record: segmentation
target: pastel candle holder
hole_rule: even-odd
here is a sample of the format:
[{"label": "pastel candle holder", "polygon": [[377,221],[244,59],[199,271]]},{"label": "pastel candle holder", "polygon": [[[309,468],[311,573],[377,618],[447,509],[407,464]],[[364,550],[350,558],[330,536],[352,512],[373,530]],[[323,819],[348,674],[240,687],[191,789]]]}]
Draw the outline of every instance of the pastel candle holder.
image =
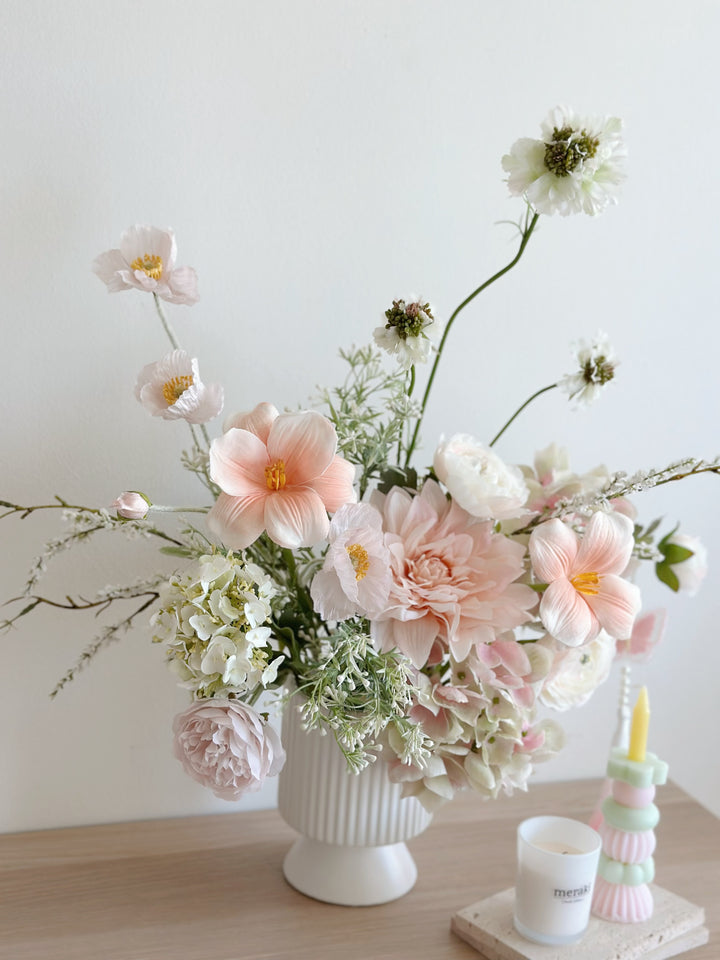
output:
[{"label": "pastel candle holder", "polygon": [[612,792],[602,805],[603,821],[598,829],[603,840],[592,904],[592,914],[609,921],[630,923],[648,920],[652,916],[654,903],[649,884],[654,880],[654,853],[656,842],[654,831],[661,816],[653,801],[656,786],[666,783],[668,765],[651,753],[647,753],[644,761],[628,760],[626,748],[616,747],[611,750],[607,773],[612,782]]}]

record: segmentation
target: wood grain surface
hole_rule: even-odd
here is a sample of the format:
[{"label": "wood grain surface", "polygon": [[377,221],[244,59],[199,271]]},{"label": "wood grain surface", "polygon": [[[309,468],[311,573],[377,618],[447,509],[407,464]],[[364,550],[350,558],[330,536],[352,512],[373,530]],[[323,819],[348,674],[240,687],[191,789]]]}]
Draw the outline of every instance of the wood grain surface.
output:
[{"label": "wood grain surface", "polygon": [[[533,786],[527,794],[486,803],[467,793],[441,810],[428,830],[410,843],[420,874],[416,886],[405,898],[379,907],[349,908],[317,903],[292,890],[282,878],[282,860],[295,835],[274,810],[0,835],[0,959],[5,960],[322,960],[329,958],[381,960],[477,960],[479,954],[450,931],[451,917],[457,910],[514,884],[516,824],[529,815],[555,814],[587,819],[598,795],[599,780]],[[720,821],[672,784],[658,790],[657,802],[661,811],[656,858],[658,884],[705,908],[711,941],[688,955],[697,960],[720,958]]]}]

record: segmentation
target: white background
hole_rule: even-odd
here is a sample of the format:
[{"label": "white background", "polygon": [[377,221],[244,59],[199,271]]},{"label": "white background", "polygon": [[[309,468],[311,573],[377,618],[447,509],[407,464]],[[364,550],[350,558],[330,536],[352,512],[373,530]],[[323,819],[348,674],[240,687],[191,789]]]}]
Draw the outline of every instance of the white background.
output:
[{"label": "white background", "polygon": [[[72,502],[105,506],[123,489],[143,489],[158,503],[203,503],[202,490],[177,464],[188,428],[148,417],[131,393],[139,369],[168,349],[149,297],[136,292],[108,295],[89,263],[135,222],[176,228],[180,262],[198,269],[202,300],[195,308],[167,307],[179,339],[200,361],[205,381],[225,384],[228,413],[265,401],[294,406],[342,374],[337,347],[367,341],[393,297],[422,292],[445,320],[460,300],[515,254],[513,230],[497,221],[518,219],[523,204],[508,197],[499,160],[517,137],[539,135],[540,122],[555,104],[624,117],[630,160],[622,201],[599,218],[543,218],[520,266],[463,313],[448,346],[424,430],[426,463],[440,433],[464,431],[488,440],[525,397],[571,370],[569,342],[605,328],[622,359],[617,379],[591,411],[575,414],[557,391],[542,397],[504,437],[497,451],[510,462],[526,462],[551,440],[569,446],[578,472],[599,464],[630,470],[718,452],[718,247],[717,2],[611,1],[601,5],[559,0],[514,3],[305,0],[301,2],[48,2],[4,0],[2,16],[2,247],[3,401],[0,498],[41,504],[57,493]],[[106,652],[53,703],[46,695],[95,634],[92,616],[43,610],[0,639],[0,831],[234,809],[188,780],[171,754],[171,717],[186,705],[143,624]],[[653,660],[633,675],[649,687],[652,709],[650,748],[669,761],[674,779],[720,813],[717,750],[719,652],[717,604],[720,477],[701,477],[639,497],[641,514],[701,535],[710,549],[711,572],[698,598],[675,597],[646,571],[645,608],[668,605],[670,630]],[[132,580],[157,568],[154,545],[111,538],[60,558],[43,589],[58,598]],[[562,717],[569,746],[537,779],[601,776],[615,721],[618,667],[587,707]],[[60,516],[50,512],[0,523],[3,595],[16,597],[42,541],[61,532]],[[237,805],[239,809],[274,803],[274,785]]]}]

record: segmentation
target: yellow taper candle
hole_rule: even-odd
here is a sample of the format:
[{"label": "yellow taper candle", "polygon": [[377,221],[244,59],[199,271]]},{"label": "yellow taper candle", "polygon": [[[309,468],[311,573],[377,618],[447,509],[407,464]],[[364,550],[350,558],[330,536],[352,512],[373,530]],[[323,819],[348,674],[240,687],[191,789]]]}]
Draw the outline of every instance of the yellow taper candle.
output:
[{"label": "yellow taper candle", "polygon": [[647,688],[643,685],[633,710],[630,738],[630,743],[627,756],[630,761],[644,762],[646,758],[646,751],[650,712]]}]

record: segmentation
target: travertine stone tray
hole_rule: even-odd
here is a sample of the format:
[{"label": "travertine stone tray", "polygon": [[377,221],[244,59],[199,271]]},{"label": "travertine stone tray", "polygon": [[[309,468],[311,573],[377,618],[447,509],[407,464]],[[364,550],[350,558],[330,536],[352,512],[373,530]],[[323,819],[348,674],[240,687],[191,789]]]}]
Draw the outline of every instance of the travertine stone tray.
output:
[{"label": "travertine stone tray", "polygon": [[475,948],[485,960],[665,960],[707,943],[709,937],[703,909],[660,887],[652,885],[655,906],[653,917],[646,922],[633,924],[610,923],[591,916],[589,928],[580,942],[567,946],[546,946],[528,942],[516,932],[513,925],[514,887],[464,908],[452,917],[451,928],[456,934]]}]

